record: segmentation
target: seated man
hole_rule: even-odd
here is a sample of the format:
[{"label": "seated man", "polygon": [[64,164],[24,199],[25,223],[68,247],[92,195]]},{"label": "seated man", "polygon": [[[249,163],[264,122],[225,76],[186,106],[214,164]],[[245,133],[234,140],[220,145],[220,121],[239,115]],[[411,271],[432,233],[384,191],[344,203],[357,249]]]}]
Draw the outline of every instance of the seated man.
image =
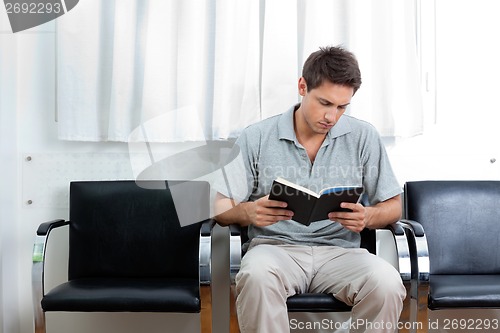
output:
[{"label": "seated man", "polygon": [[[353,53],[339,47],[327,47],[311,54],[304,64],[302,76],[298,81],[298,92],[302,97],[301,103],[283,113],[247,127],[236,142],[240,155],[241,167],[226,166],[228,186],[216,185],[217,195],[215,205],[216,219],[221,226],[235,223],[248,227],[250,241],[236,280],[236,306],[241,332],[281,333],[290,331],[286,303],[286,298],[299,293],[330,293],[352,307],[351,332],[395,332],[405,296],[405,290],[398,271],[384,260],[360,248],[360,231],[366,228],[380,228],[399,220],[401,213],[401,188],[393,173],[385,149],[377,132],[370,124],[343,114],[362,82],[359,67]],[[369,204],[365,207],[360,203],[341,203],[351,212],[330,212],[329,219],[311,223],[308,227],[293,220],[293,212],[287,209],[285,202],[269,200],[271,184],[278,176],[317,192],[323,188],[344,185],[362,185]]]}]

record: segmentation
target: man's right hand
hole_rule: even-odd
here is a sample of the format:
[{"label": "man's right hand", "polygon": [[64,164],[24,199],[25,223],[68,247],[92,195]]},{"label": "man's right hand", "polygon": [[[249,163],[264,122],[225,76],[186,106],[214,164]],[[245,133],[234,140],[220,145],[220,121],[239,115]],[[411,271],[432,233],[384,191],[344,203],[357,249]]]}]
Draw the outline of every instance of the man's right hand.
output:
[{"label": "man's right hand", "polygon": [[268,195],[253,202],[242,203],[244,209],[248,217],[249,223],[260,227],[263,227],[271,225],[281,220],[287,220],[291,219],[293,215],[292,211],[286,209],[287,203],[280,201],[273,200],[269,200],[269,195]]},{"label": "man's right hand", "polygon": [[252,202],[243,202],[236,205],[233,200],[218,193],[215,202],[215,218],[220,225],[238,224],[244,226],[252,224],[261,227],[269,226],[281,220],[288,220],[293,216],[293,212],[286,209],[287,204],[281,201],[269,200],[269,195]]}]

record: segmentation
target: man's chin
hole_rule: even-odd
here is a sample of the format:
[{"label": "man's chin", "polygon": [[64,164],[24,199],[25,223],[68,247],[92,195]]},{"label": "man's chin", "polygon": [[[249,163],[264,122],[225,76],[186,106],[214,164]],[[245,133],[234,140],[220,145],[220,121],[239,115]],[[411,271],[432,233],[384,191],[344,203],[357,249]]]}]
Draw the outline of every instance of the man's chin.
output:
[{"label": "man's chin", "polygon": [[316,127],[315,129],[315,133],[320,134],[327,134],[332,127]]}]

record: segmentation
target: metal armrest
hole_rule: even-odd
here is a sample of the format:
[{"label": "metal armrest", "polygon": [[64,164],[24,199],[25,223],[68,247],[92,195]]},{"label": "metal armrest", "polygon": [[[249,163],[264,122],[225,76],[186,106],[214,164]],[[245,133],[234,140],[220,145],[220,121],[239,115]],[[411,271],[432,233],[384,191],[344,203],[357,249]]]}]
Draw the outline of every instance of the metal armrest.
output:
[{"label": "metal armrest", "polygon": [[212,276],[211,269],[211,247],[212,233],[215,222],[212,218],[203,222],[200,229],[199,257],[199,271],[200,285],[210,285]]},{"label": "metal armrest", "polygon": [[37,230],[37,235],[40,236],[47,236],[51,229],[70,224],[69,223],[69,221],[66,221],[62,219],[58,219],[40,224]]},{"label": "metal armrest", "polygon": [[50,233],[53,229],[70,224],[69,222],[61,219],[51,221],[40,224],[34,242],[32,258],[32,292],[35,321],[35,332],[43,332],[45,329],[45,316],[42,308],[41,307],[41,301],[44,295],[44,270],[46,246]]},{"label": "metal armrest", "polygon": [[[410,254],[412,265],[412,275],[410,289],[411,304],[410,313],[410,322],[419,322],[425,325],[427,320],[426,314],[419,311],[419,301],[427,303],[427,296],[429,284],[429,277],[430,271],[428,246],[424,229],[420,223],[412,220],[403,219],[399,221],[408,232],[408,241],[410,248]],[[416,332],[414,326],[410,331],[410,333]],[[428,308],[426,303],[424,308]]]},{"label": "metal armrest", "polygon": [[239,270],[241,265],[242,252],[241,245],[242,247],[241,240],[241,226],[233,224],[229,225],[230,235],[230,278],[231,284],[235,284],[235,277]]},{"label": "metal armrest", "polygon": [[408,282],[411,281],[411,276],[412,270],[410,252],[407,235],[407,231],[405,229],[405,225],[399,222],[396,222],[385,227],[387,229],[391,231],[395,240],[396,249],[398,257],[398,262],[399,270],[401,277],[404,282]]},{"label": "metal armrest", "polygon": [[69,222],[61,219],[51,221],[40,224],[39,228],[38,228],[34,243],[32,259],[33,259],[33,278],[37,277],[41,282],[43,279],[43,272],[45,257],[46,244],[51,231],[58,227],[64,226],[69,224]]},{"label": "metal armrest", "polygon": [[414,262],[416,262],[416,266],[414,270],[419,284],[423,283],[427,283],[429,279],[430,268],[429,263],[429,258],[428,247],[425,233],[424,229],[422,225],[416,221],[404,219],[399,221],[410,231],[409,236],[409,240],[410,250],[412,254]]}]

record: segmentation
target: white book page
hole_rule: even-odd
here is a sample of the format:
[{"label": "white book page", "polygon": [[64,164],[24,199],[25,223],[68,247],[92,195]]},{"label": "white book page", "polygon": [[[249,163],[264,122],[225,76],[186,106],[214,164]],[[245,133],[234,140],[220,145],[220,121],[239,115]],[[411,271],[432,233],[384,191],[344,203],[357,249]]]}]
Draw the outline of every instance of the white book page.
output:
[{"label": "white book page", "polygon": [[305,193],[315,197],[318,198],[320,195],[304,187],[291,182],[283,178],[279,177],[275,180],[278,182],[288,186],[299,190]]}]

